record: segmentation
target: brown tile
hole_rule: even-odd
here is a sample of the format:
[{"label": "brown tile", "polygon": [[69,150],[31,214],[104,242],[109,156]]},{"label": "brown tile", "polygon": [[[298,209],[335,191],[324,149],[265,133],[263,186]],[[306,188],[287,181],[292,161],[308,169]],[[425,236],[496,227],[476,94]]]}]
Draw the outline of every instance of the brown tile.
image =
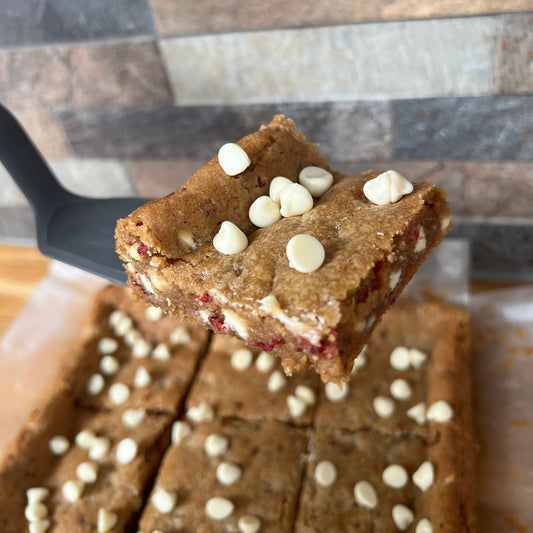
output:
[{"label": "brown tile", "polygon": [[502,94],[531,94],[533,90],[533,14],[523,14],[519,15],[511,15],[504,17],[502,32],[498,46],[496,59],[494,84],[496,92]]},{"label": "brown tile", "polygon": [[176,160],[134,160],[127,163],[133,181],[139,192],[140,196],[151,198],[158,198],[166,195],[178,188],[197,170],[206,162],[186,159],[178,159]]},{"label": "brown tile", "polygon": [[151,42],[120,42],[100,44],[85,44],[66,46],[50,46],[41,48],[0,50],[0,100],[10,108],[20,110],[51,108],[58,109],[88,107],[100,107],[145,105],[154,105],[172,102],[172,98],[155,44]]},{"label": "brown tile", "polygon": [[283,0],[274,0],[270,2],[254,0],[244,3],[237,0],[193,2],[189,0],[150,0],[156,25],[161,35],[166,36],[230,31],[342,24],[374,20],[387,20],[443,17],[533,10],[533,0],[513,0],[503,3],[499,0],[475,0],[468,2],[457,0],[444,0],[440,2],[421,2],[417,0],[343,0],[327,3],[320,0],[309,0],[305,2],[287,2]]},{"label": "brown tile", "polygon": [[53,114],[48,111],[32,110],[21,111],[16,113],[16,117],[46,160],[61,159],[68,158],[71,154],[65,135],[60,125]]}]

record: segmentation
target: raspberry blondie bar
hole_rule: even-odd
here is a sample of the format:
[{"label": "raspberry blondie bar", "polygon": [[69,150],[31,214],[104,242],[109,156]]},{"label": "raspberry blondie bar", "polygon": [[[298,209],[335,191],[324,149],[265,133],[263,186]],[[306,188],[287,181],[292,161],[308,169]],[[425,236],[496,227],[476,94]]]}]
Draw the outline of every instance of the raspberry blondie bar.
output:
[{"label": "raspberry blondie bar", "polygon": [[224,150],[189,179],[185,186],[164,198],[145,204],[117,224],[117,249],[126,266],[130,285],[138,295],[168,312],[200,322],[218,332],[235,334],[248,344],[279,355],[286,375],[313,367],[324,381],[347,381],[354,358],[368,338],[383,312],[391,305],[433,246],[439,242],[450,224],[445,193],[429,183],[413,185],[393,171],[382,173],[370,171],[347,179],[333,172],[289,119],[278,115],[271,123]]}]

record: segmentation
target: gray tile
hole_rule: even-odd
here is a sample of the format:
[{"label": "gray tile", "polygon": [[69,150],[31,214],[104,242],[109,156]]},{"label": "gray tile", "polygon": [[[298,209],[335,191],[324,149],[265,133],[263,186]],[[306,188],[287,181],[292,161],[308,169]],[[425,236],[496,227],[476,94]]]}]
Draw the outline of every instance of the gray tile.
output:
[{"label": "gray tile", "polygon": [[471,253],[471,279],[482,280],[521,281],[533,282],[533,218],[525,224],[479,222],[466,220],[453,223],[449,236],[453,238],[465,238],[469,240]]},{"label": "gray tile", "polygon": [[94,107],[129,106],[141,105],[146,106],[172,102],[172,97],[154,41],[131,41],[127,42],[91,43],[23,49],[0,50],[0,101],[9,108],[17,111]]},{"label": "gray tile", "polygon": [[27,242],[36,243],[36,238],[35,223],[32,210],[28,207],[0,207],[0,241],[9,242]]},{"label": "gray tile", "polygon": [[206,161],[216,154],[221,144],[238,139],[247,134],[256,131],[261,124],[268,123],[274,114],[282,113],[294,119],[296,126],[306,133],[309,141],[320,143],[320,150],[326,157],[340,161],[391,157],[391,129],[389,104],[381,102],[357,102],[355,103],[285,104],[277,105],[273,104],[237,106],[175,107],[98,110],[73,110],[61,112],[59,116],[75,154],[81,157],[100,157],[146,159],[187,159]]},{"label": "gray tile", "polygon": [[91,0],[0,0],[0,46],[13,46],[62,42],[153,34],[153,24],[147,0],[115,0],[111,1]]},{"label": "gray tile", "polygon": [[475,160],[533,160],[533,96],[494,96],[488,97],[442,98],[394,101],[392,105],[393,115],[394,159]]},{"label": "gray tile", "polygon": [[434,96],[491,94],[494,66],[493,59],[498,17],[463,18],[360,24],[310,28],[231,33],[160,40],[160,47],[176,100],[181,105],[214,105],[271,102],[288,102],[352,101],[358,99],[416,98]]}]

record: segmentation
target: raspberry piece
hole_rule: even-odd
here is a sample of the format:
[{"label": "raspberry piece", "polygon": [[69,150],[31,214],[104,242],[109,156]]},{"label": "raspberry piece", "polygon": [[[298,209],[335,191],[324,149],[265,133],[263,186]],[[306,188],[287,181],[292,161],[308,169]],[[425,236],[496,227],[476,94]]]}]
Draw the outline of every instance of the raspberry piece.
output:
[{"label": "raspberry piece", "polygon": [[195,299],[200,301],[204,303],[209,303],[213,301],[212,297],[207,293],[203,294],[205,295],[199,295],[195,294],[194,297]]},{"label": "raspberry piece", "polygon": [[218,332],[225,333],[227,332],[227,329],[225,325],[224,326],[224,321],[220,316],[216,315],[212,315],[208,317],[208,322],[212,329]]},{"label": "raspberry piece", "polygon": [[146,254],[148,250],[148,248],[146,244],[142,243],[138,246],[137,250],[138,254],[142,256]]}]

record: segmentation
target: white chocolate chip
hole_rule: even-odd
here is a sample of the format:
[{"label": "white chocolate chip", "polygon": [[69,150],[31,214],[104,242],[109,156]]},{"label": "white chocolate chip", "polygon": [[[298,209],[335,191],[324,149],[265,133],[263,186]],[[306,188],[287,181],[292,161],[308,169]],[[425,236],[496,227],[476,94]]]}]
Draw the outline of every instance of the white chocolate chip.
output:
[{"label": "white chocolate chip", "polygon": [[217,481],[223,485],[230,485],[234,483],[240,479],[242,475],[242,471],[241,468],[233,464],[225,462],[221,462],[218,466],[216,470],[216,477]]},{"label": "white chocolate chip", "polygon": [[103,459],[109,450],[111,444],[108,438],[104,437],[97,437],[93,439],[89,448],[89,457],[94,460],[99,460]]},{"label": "white chocolate chip", "polygon": [[121,336],[125,335],[129,330],[133,328],[133,320],[127,315],[123,313],[120,317],[115,326],[114,331],[116,335]]},{"label": "white chocolate chip", "polygon": [[389,280],[389,289],[394,290],[398,284],[400,280],[402,273],[401,269],[391,273]]},{"label": "white chocolate chip", "polygon": [[142,335],[141,334],[138,330],[134,329],[130,329],[124,336],[124,342],[129,348],[133,347],[135,343],[142,339]]},{"label": "white chocolate chip", "polygon": [[120,321],[123,317],[128,316],[122,311],[117,309],[110,313],[110,314],[108,318],[108,324],[110,328],[115,329]]},{"label": "white chocolate chip", "polygon": [[96,436],[91,430],[82,430],[76,435],[75,440],[76,445],[84,449],[89,449],[91,446]]},{"label": "white chocolate chip", "polygon": [[97,350],[100,355],[109,355],[115,353],[118,348],[118,343],[116,339],[109,337],[102,337],[98,342],[97,346]]},{"label": "white chocolate chip", "polygon": [[159,343],[154,349],[151,354],[153,359],[163,361],[169,360],[170,358],[170,352],[167,345],[164,343]]},{"label": "white chocolate chip", "polygon": [[247,370],[251,366],[253,358],[253,353],[249,350],[244,348],[236,351],[232,354],[231,359],[231,365],[234,370],[240,372]]},{"label": "white chocolate chip", "polygon": [[92,461],[87,461],[79,464],[76,469],[76,475],[78,479],[88,484],[95,483],[97,478],[98,472],[98,464]]},{"label": "white chocolate chip", "polygon": [[367,363],[367,355],[368,349],[366,344],[359,354],[354,360],[352,369],[351,374],[353,375],[359,370],[365,367]]},{"label": "white chocolate chip", "polygon": [[406,469],[400,465],[393,464],[384,469],[382,476],[383,482],[388,486],[395,489],[399,489],[404,487],[408,481],[408,475]]},{"label": "white chocolate chip", "polygon": [[366,481],[360,481],[355,484],[354,490],[354,494],[356,502],[359,505],[366,508],[372,509],[376,507],[378,503],[378,499],[377,494],[372,484]]},{"label": "white chocolate chip", "polygon": [[446,422],[450,421],[454,417],[454,413],[453,409],[449,403],[443,400],[441,400],[432,404],[427,410],[426,416],[428,421],[442,422]]},{"label": "white chocolate chip", "polygon": [[261,304],[260,305],[259,309],[271,315],[275,316],[283,312],[282,311],[279,302],[274,294],[272,293],[257,301]]},{"label": "white chocolate chip", "polygon": [[419,229],[419,236],[416,243],[415,248],[415,253],[418,253],[424,250],[425,250],[427,244],[426,237],[424,229],[421,226]]},{"label": "white chocolate chip", "polygon": [[44,533],[49,529],[50,525],[50,521],[47,519],[41,519],[43,520],[39,520],[32,522],[30,522],[28,526],[29,530],[29,533]]},{"label": "white chocolate chip", "polygon": [[152,381],[151,377],[148,371],[143,367],[138,367],[135,373],[133,384],[134,388],[142,388],[146,387],[150,385]]},{"label": "white chocolate chip", "polygon": [[407,370],[409,368],[410,364],[409,352],[408,349],[402,346],[394,348],[390,355],[390,365],[395,369],[401,371]]},{"label": "white chocolate chip", "polygon": [[187,246],[191,249],[193,250],[197,248],[197,243],[193,235],[190,231],[186,230],[180,230],[178,233],[178,238],[181,243]]},{"label": "white chocolate chip", "polygon": [[158,322],[163,316],[163,311],[161,308],[154,306],[148,306],[145,311],[145,315],[148,320],[152,322]]},{"label": "white chocolate chip", "polygon": [[205,402],[202,402],[196,406],[191,407],[187,410],[186,415],[187,419],[194,424],[198,424],[202,422],[212,421],[214,418],[214,412],[212,406]]},{"label": "white chocolate chip", "polygon": [[132,461],[136,457],[138,450],[137,443],[133,439],[129,438],[123,438],[118,444],[116,451],[116,458],[118,462],[122,464],[126,464]]},{"label": "white chocolate chip", "polygon": [[390,398],[383,396],[377,396],[373,401],[373,406],[376,413],[380,418],[389,418],[393,414],[395,410],[395,406],[394,401]]},{"label": "white chocolate chip", "polygon": [[112,404],[116,405],[120,405],[126,402],[130,395],[130,390],[128,386],[122,383],[116,383],[110,386],[108,393],[108,396]]},{"label": "white chocolate chip", "polygon": [[256,533],[260,530],[261,522],[259,518],[253,515],[244,515],[239,518],[238,523],[238,528],[240,533]]},{"label": "white chocolate chip", "polygon": [[411,348],[409,351],[409,358],[411,366],[415,369],[421,368],[427,359],[427,355],[423,352],[415,348]]},{"label": "white chocolate chip", "polygon": [[286,386],[287,380],[280,370],[274,370],[270,376],[267,384],[267,388],[269,392],[273,393],[277,392]]},{"label": "white chocolate chip", "polygon": [[293,418],[298,418],[304,414],[307,409],[308,405],[303,401],[295,396],[289,395],[287,398],[287,405],[289,409],[290,416]]},{"label": "white chocolate chip", "polygon": [[100,374],[94,373],[96,374],[91,375],[87,381],[86,386],[86,391],[88,395],[94,396],[99,394],[103,391],[105,384],[104,378]]},{"label": "white chocolate chip", "polygon": [[349,391],[349,387],[348,383],[336,384],[338,383],[328,382],[325,386],[325,394],[327,399],[331,402],[340,402],[346,399],[348,395]]},{"label": "white chocolate chip", "polygon": [[251,222],[256,226],[261,228],[270,226],[281,219],[280,206],[268,196],[260,196],[252,203],[249,209],[249,217]]},{"label": "white chocolate chip", "polygon": [[232,176],[238,175],[249,167],[251,160],[245,151],[238,145],[234,143],[226,143],[218,150],[218,161],[223,170],[227,175]]},{"label": "white chocolate chip", "polygon": [[276,360],[275,356],[272,355],[262,350],[257,357],[255,364],[257,370],[262,373],[267,373],[271,371],[275,364]]},{"label": "white chocolate chip", "polygon": [[245,340],[247,339],[249,335],[248,330],[246,324],[240,316],[235,312],[227,309],[222,311],[224,318],[224,323],[228,328],[237,333],[238,336]]},{"label": "white chocolate chip", "polygon": [[110,355],[105,355],[107,356],[102,357],[99,364],[100,369],[103,375],[113,375],[117,373],[120,367],[119,362],[116,358]]},{"label": "white chocolate chip", "polygon": [[433,533],[433,528],[431,522],[426,518],[422,518],[418,523],[415,529],[415,533]]},{"label": "white chocolate chip", "polygon": [[271,182],[269,188],[269,195],[272,200],[278,204],[282,203],[281,202],[280,196],[282,190],[286,187],[294,183],[294,182],[287,178],[282,176],[276,176]]},{"label": "white chocolate chip", "polygon": [[233,503],[229,500],[224,498],[219,497],[215,497],[208,500],[205,507],[205,511],[207,516],[215,520],[222,520],[227,518],[233,513],[234,507]]},{"label": "white chocolate chip", "polygon": [[407,410],[406,415],[420,425],[424,425],[426,421],[426,407],[424,402],[420,402]]},{"label": "white chocolate chip", "polygon": [[171,433],[171,440],[172,444],[179,444],[191,436],[191,429],[189,425],[182,421],[177,421],[173,423]]},{"label": "white chocolate chip", "polygon": [[118,518],[117,514],[114,513],[103,508],[99,508],[97,515],[97,533],[105,533],[113,529],[113,527],[117,524]]},{"label": "white chocolate chip", "polygon": [[434,480],[434,468],[431,462],[425,460],[413,474],[412,477],[413,482],[421,491],[425,491],[433,484]]},{"label": "white chocolate chip", "polygon": [[315,404],[316,400],[316,396],[314,391],[310,387],[303,385],[298,385],[295,389],[295,396],[301,400],[305,403],[310,406]]},{"label": "white chocolate chip", "polygon": [[210,434],[206,439],[204,445],[204,449],[207,455],[213,457],[221,455],[226,452],[229,446],[229,441],[225,436],[217,434]]},{"label": "white chocolate chip", "polygon": [[397,528],[401,531],[405,531],[410,525],[413,522],[414,518],[413,512],[407,507],[400,504],[398,504],[393,507],[392,512],[392,517],[395,524]]},{"label": "white chocolate chip", "polygon": [[121,418],[122,422],[126,427],[133,428],[137,427],[145,420],[146,416],[146,409],[142,407],[136,409],[130,408],[132,409],[126,409],[122,414]]},{"label": "white chocolate chip", "polygon": [[315,271],[323,264],[325,257],[325,252],[323,246],[316,238],[306,234],[300,234],[291,238],[288,242],[286,248],[286,254],[289,261],[289,266],[298,271],[304,273],[309,273]]},{"label": "white chocolate chip", "polygon": [[37,502],[28,505],[25,509],[25,517],[28,522],[35,522],[42,519],[46,518],[48,515],[48,509],[43,503]]},{"label": "white chocolate chip", "polygon": [[316,465],[314,473],[315,480],[320,486],[327,487],[331,485],[336,481],[337,477],[337,471],[333,463],[329,461],[325,460],[320,462]]},{"label": "white chocolate chip", "polygon": [[49,442],[49,448],[53,455],[61,456],[63,455],[70,449],[70,444],[67,438],[63,436],[59,435],[51,438]]},{"label": "white chocolate chip", "polygon": [[366,182],[363,188],[363,191],[368,200],[377,205],[385,205],[396,202],[401,199],[403,195],[410,194],[413,190],[413,185],[401,175],[397,172],[393,170],[389,170]]},{"label": "white chocolate chip", "polygon": [[80,499],[85,487],[85,483],[81,480],[69,480],[64,483],[62,487],[62,494],[64,499],[69,502],[74,502]]},{"label": "white chocolate chip", "polygon": [[40,503],[46,499],[47,499],[50,493],[49,489],[42,487],[34,487],[27,490],[26,493],[28,505],[30,506],[37,503]]},{"label": "white chocolate chip", "polygon": [[313,197],[317,198],[319,197],[330,188],[333,183],[333,177],[331,173],[324,169],[314,166],[308,166],[301,170],[299,174],[299,181],[310,193]]},{"label": "white chocolate chip", "polygon": [[223,221],[218,232],[213,239],[213,245],[218,252],[229,255],[239,253],[246,249],[248,242],[246,235],[233,223],[229,221]]},{"label": "white chocolate chip", "polygon": [[157,510],[162,513],[166,514],[171,512],[175,508],[177,501],[177,495],[173,492],[167,491],[161,487],[157,487],[154,492],[151,499],[152,503]]},{"label": "white chocolate chip", "polygon": [[173,330],[169,337],[169,341],[171,345],[185,345],[189,343],[191,339],[190,335],[186,328],[182,327],[183,326],[179,326]]},{"label": "white chocolate chip", "polygon": [[293,183],[281,189],[280,196],[280,203],[281,205],[280,212],[283,217],[288,217],[301,215],[312,209],[313,205],[313,199],[309,191],[301,185],[297,183]]},{"label": "white chocolate chip", "polygon": [[397,400],[405,400],[409,399],[412,395],[412,391],[410,386],[408,382],[404,379],[399,378],[393,381],[390,386],[390,390],[391,396]]},{"label": "white chocolate chip", "polygon": [[443,217],[441,220],[441,229],[442,231],[446,231],[449,228],[451,221],[450,217]]},{"label": "white chocolate chip", "polygon": [[142,338],[138,338],[133,344],[131,350],[132,356],[135,358],[144,358],[148,356],[152,350],[152,345],[146,340]]}]

